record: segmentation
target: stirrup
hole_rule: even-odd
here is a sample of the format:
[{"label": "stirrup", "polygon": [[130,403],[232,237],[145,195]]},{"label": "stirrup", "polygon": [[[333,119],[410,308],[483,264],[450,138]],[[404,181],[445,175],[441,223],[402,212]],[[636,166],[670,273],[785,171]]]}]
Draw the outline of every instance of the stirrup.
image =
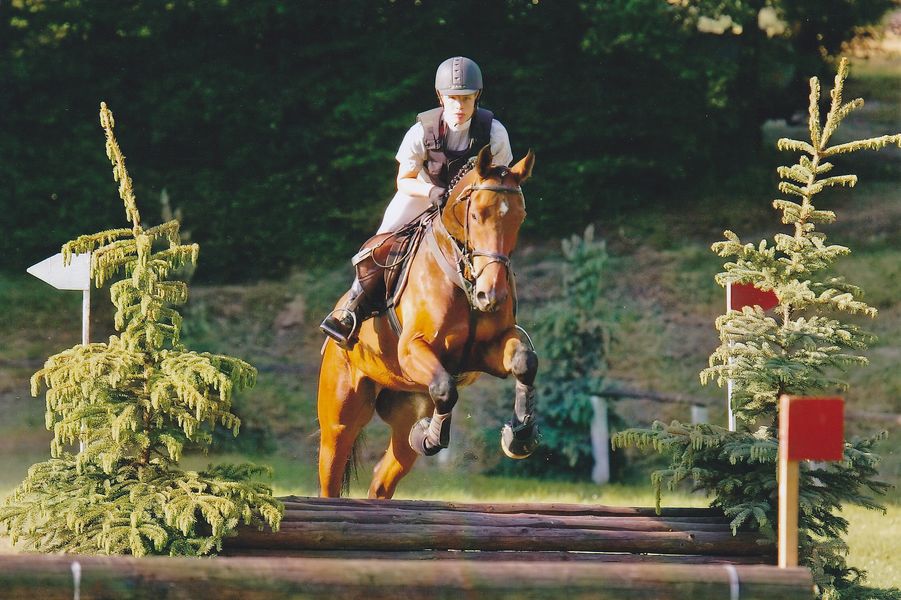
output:
[{"label": "stirrup", "polygon": [[[322,332],[337,343],[340,347],[346,350],[351,350],[356,342],[355,335],[359,322],[355,312],[341,307],[330,312],[322,322],[319,327]],[[336,314],[345,313],[350,314],[353,321],[350,331],[346,332],[341,330],[336,327],[337,324],[344,324],[335,316]]]}]

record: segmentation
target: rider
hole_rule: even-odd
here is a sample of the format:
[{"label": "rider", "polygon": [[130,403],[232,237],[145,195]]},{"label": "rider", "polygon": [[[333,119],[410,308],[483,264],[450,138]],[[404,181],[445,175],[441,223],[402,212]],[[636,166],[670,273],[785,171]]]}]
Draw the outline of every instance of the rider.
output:
[{"label": "rider", "polygon": [[[480,68],[469,58],[458,56],[447,59],[439,65],[435,78],[435,88],[440,107],[418,114],[417,121],[407,132],[396,155],[398,163],[397,192],[387,208],[377,233],[395,232],[433,205],[440,206],[447,193],[450,182],[471,157],[476,156],[482,147],[489,143],[494,164],[510,165],[513,157],[506,129],[490,111],[477,107],[483,86]],[[370,315],[363,309],[368,291],[356,276],[344,305],[327,316],[320,326],[321,330],[344,348],[352,348],[360,322]]]}]

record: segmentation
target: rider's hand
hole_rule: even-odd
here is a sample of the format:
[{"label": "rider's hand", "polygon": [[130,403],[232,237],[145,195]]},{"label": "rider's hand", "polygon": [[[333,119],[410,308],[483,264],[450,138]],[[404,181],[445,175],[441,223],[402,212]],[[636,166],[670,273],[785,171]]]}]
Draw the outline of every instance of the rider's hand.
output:
[{"label": "rider's hand", "polygon": [[447,190],[445,188],[438,186],[433,186],[429,192],[429,198],[433,206],[440,208],[442,204],[443,197]]}]

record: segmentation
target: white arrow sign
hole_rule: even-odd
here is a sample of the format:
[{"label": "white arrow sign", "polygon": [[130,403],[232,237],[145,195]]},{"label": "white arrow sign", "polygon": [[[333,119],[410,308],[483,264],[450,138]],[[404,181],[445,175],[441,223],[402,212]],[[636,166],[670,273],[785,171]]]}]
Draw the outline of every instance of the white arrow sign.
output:
[{"label": "white arrow sign", "polygon": [[79,290],[83,291],[91,289],[90,266],[90,253],[72,255],[69,266],[64,266],[62,253],[58,253],[28,268],[27,272],[58,289],[65,290]]},{"label": "white arrow sign", "polygon": [[[83,292],[82,318],[82,345],[88,345],[90,338],[90,292],[91,288],[90,265],[90,253],[72,255],[69,265],[64,265],[62,253],[58,253],[28,268],[27,272],[58,289],[65,290],[79,290]],[[81,453],[85,450],[85,443],[83,439],[79,443]],[[81,428],[84,432],[84,424]]]}]

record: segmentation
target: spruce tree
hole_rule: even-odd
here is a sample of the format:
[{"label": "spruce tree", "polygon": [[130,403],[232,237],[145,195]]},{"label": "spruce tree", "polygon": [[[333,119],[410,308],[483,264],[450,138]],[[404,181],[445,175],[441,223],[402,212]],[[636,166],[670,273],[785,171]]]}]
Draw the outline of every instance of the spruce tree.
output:
[{"label": "spruce tree", "polygon": [[[669,455],[669,468],[652,473],[659,507],[661,488],[687,480],[714,497],[712,503],[731,517],[733,530],[746,526],[775,535],[777,504],[778,401],[781,395],[830,395],[847,389],[846,370],[868,363],[861,353],[875,338],[854,324],[840,320],[843,313],[876,317],[876,309],[864,303],[861,289],[830,273],[830,266],[851,252],[847,247],[828,244],[816,225],[834,222],[835,212],[815,207],[814,197],[828,187],[856,185],[856,175],[832,175],[834,157],[863,149],[878,150],[890,144],[901,146],[901,133],[833,145],[828,143],[844,118],[864,103],[860,98],[843,104],[843,86],[848,70],[846,59],[840,60],[828,114],[823,124],[819,114],[820,84],[816,78],[810,79],[809,114],[810,141],[779,139],[778,149],[802,153],[795,165],[779,167],[779,190],[787,197],[772,202],[791,233],[777,233],[771,242],[743,243],[734,232],[724,231],[725,240],[711,246],[719,256],[733,258],[715,278],[720,285],[744,283],[775,293],[779,303],[771,315],[758,306],[729,311],[715,321],[721,343],[700,375],[703,383],[733,381],[732,408],[741,426],[733,433],[719,426],[656,422],[650,429],[629,429],[613,437],[614,446],[638,446]],[[822,598],[857,597],[861,572],[846,565],[847,547],[842,539],[849,522],[838,513],[846,502],[884,511],[873,496],[883,494],[889,486],[877,480],[878,457],[872,447],[885,433],[864,440],[845,441],[844,461],[832,463],[801,463],[799,531],[801,562],[811,568]]]},{"label": "spruce tree", "polygon": [[[266,470],[249,464],[214,466],[203,472],[183,471],[177,466],[185,446],[208,449],[215,426],[230,428],[237,436],[240,420],[230,411],[232,391],[253,386],[257,371],[247,363],[234,357],[188,351],[179,340],[182,319],[175,307],[187,301],[187,284],[169,279],[170,272],[197,261],[198,245],[180,243],[178,220],[144,229],[124,157],[114,136],[114,117],[103,102],[99,116],[106,135],[106,147],[130,227],[103,231],[67,242],[62,249],[66,261],[74,254],[91,252],[91,274],[98,287],[109,281],[117,332],[108,342],[79,345],[50,357],[31,380],[33,396],[46,386],[46,426],[53,431],[50,460],[34,465],[0,511],[0,522],[15,541],[37,551],[54,552],[204,555],[221,548],[221,539],[240,522],[278,527],[283,509],[267,485],[254,480]],[[85,447],[76,453],[68,447],[82,440]]]}]

